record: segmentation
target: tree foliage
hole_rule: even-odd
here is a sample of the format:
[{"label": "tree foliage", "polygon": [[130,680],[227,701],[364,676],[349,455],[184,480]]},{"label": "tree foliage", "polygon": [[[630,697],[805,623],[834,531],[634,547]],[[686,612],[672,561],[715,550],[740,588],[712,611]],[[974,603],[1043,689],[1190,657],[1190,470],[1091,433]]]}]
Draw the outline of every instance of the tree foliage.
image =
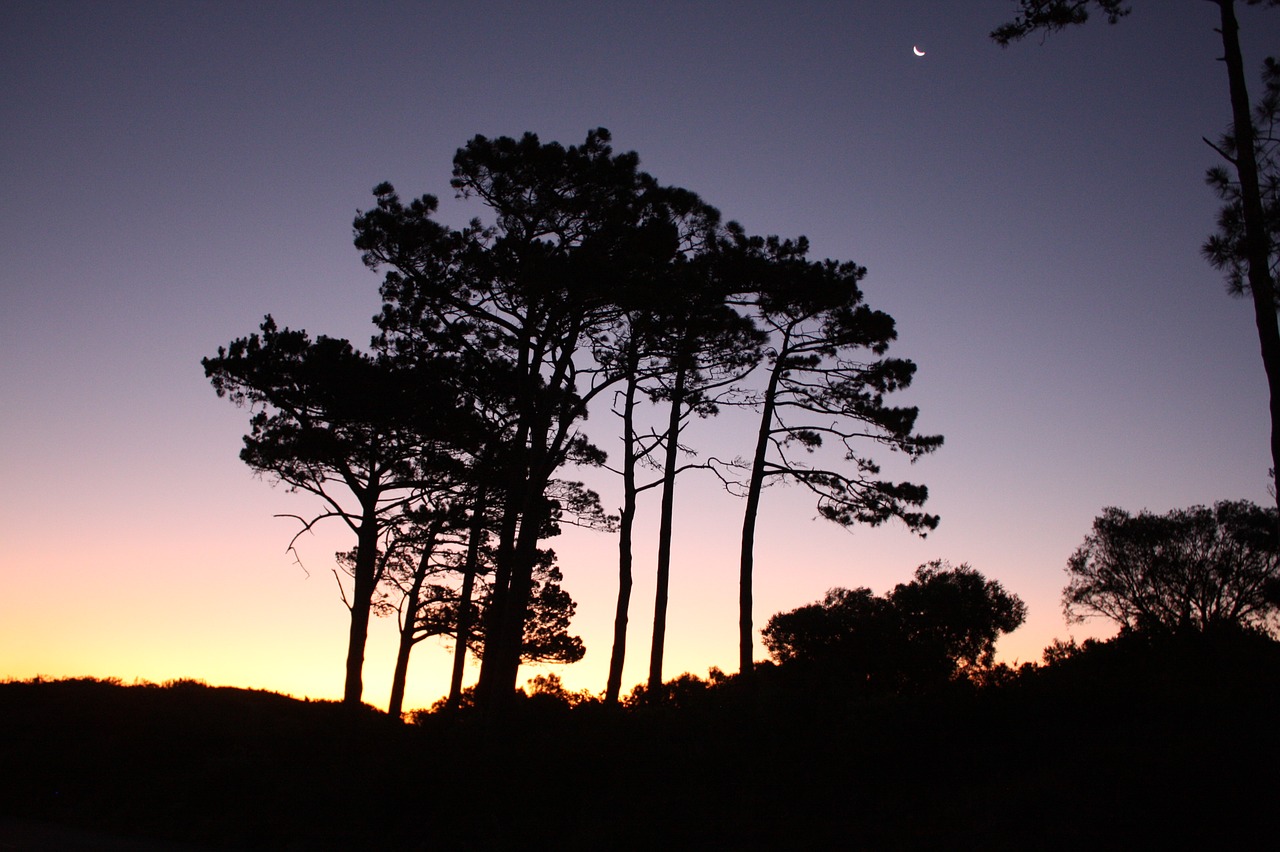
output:
[{"label": "tree foliage", "polygon": [[[938,518],[918,510],[928,497],[924,485],[880,479],[880,467],[867,452],[866,445],[879,445],[916,459],[942,446],[942,437],[916,434],[917,408],[887,405],[886,395],[909,386],[915,371],[914,362],[884,356],[897,331],[892,317],[865,304],[859,283],[867,271],[853,262],[809,261],[807,239],[752,238],[731,224],[728,236],[741,266],[742,288],[768,340],[764,353],[768,371],[765,387],[758,397],[759,423],[746,492],[740,556],[739,672],[749,677],[753,669],[752,594],[755,532],[763,490],[769,481],[788,480],[802,484],[816,495],[819,514],[846,527],[859,522],[874,526],[897,517],[911,530],[923,533],[937,525]],[[837,449],[834,457],[815,455],[824,446]]]},{"label": "tree foliage", "polygon": [[489,210],[493,221],[452,230],[434,221],[437,199],[428,195],[404,205],[388,183],[376,188],[377,206],[356,218],[356,243],[369,267],[384,270],[381,346],[409,357],[422,349],[451,351],[466,371],[469,400],[494,428],[490,440],[501,510],[479,699],[497,701],[513,692],[540,539],[553,504],[547,493],[557,469],[569,462],[600,464],[605,456],[578,430],[591,401],[620,379],[592,358],[599,341],[615,332],[628,300],[680,251],[680,234],[673,222],[689,194],[665,190],[638,168],[635,154],[613,154],[608,132],[599,128],[577,147],[543,143],[532,133],[517,139],[475,137],[455,155],[452,185],[461,197],[478,199]]},{"label": "tree foliage", "polygon": [[1159,515],[1144,511],[1135,516],[1112,506],[1095,519],[1092,531],[1067,563],[1069,582],[1062,595],[1068,620],[1078,621],[1097,616],[1108,618],[1127,631],[1205,631],[1240,628],[1276,631],[1277,604],[1273,594],[1280,579],[1280,554],[1277,550],[1275,508],[1263,509],[1248,501],[1221,501],[1212,507],[1196,506]]},{"label": "tree foliage", "polygon": [[1122,0],[1019,0],[1019,12],[1012,21],[998,27],[991,32],[991,37],[1003,46],[1037,31],[1048,33],[1086,22],[1092,9],[1104,15],[1109,23],[1114,24],[1121,18],[1129,14],[1131,10]]},{"label": "tree foliage", "polygon": [[[1280,66],[1274,58],[1265,59],[1262,77],[1265,92],[1254,106],[1254,141],[1261,199],[1271,254],[1269,272],[1274,285],[1280,263]],[[1248,265],[1243,198],[1238,174],[1221,165],[1207,170],[1206,181],[1224,203],[1218,215],[1216,232],[1208,238],[1202,248],[1202,254],[1214,267],[1224,272],[1229,293],[1243,296],[1249,294]],[[1233,165],[1238,159],[1238,144],[1234,133],[1228,131],[1214,147]]]},{"label": "tree foliage", "polygon": [[[429,194],[404,202],[388,182],[374,188],[375,206],[354,218],[355,243],[367,266],[383,274],[372,355],[358,352],[348,342],[277,329],[273,320],[204,363],[217,392],[254,409],[243,457],[250,465],[326,501],[319,518],[342,517],[357,534],[357,546],[342,565],[354,582],[347,701],[356,701],[370,612],[399,613],[401,638],[391,704],[398,703],[412,645],[427,635],[453,634],[456,652],[451,703],[460,700],[462,663],[469,647],[482,661],[476,705],[495,709],[512,696],[522,659],[574,661],[584,650],[567,629],[574,606],[543,543],[567,523],[619,532],[619,593],[608,697],[620,695],[632,569],[631,538],[638,492],[662,486],[651,681],[660,685],[677,472],[710,466],[726,481],[737,462],[691,462],[681,431],[689,418],[712,416],[727,402],[760,412],[759,436],[746,495],[743,555],[744,671],[751,667],[750,593],[751,547],[762,488],[769,479],[792,479],[816,493],[820,514],[843,525],[901,519],[913,530],[929,529],[937,519],[921,511],[925,487],[883,480],[865,447],[878,444],[915,458],[939,446],[942,438],[915,434],[916,409],[886,405],[885,395],[909,385],[915,364],[884,355],[895,334],[892,317],[864,305],[858,283],[866,271],[852,263],[808,260],[806,240],[750,237],[687,189],[664,186],[639,168],[636,154],[613,152],[607,130],[596,129],[578,146],[543,143],[537,136],[473,138],[454,155],[451,187],[483,212],[461,228],[437,222],[438,200]],[[607,458],[583,426],[612,394],[623,421],[623,503],[618,519],[605,512],[596,493],[562,476],[567,465],[603,466]],[[768,388],[749,400],[737,382],[764,365]],[[646,397],[666,413],[642,423],[636,411]],[[640,482],[637,465],[661,470],[661,477]]]},{"label": "tree foliage", "polygon": [[1019,597],[1005,591],[999,582],[988,579],[965,563],[954,568],[940,560],[918,567],[913,582],[897,585],[888,597],[908,627],[910,641],[931,648],[933,654],[952,662],[958,671],[994,665],[995,643],[999,635],[1013,631],[1025,621],[1026,607]]},{"label": "tree foliage", "polygon": [[321,335],[313,341],[305,331],[279,328],[269,314],[257,333],[236,340],[201,362],[217,394],[251,410],[250,431],[245,437],[240,459],[256,471],[277,478],[292,488],[316,494],[335,507],[336,515],[352,522],[352,513],[342,511],[330,496],[330,486],[344,487],[358,494],[372,482],[400,494],[423,480],[421,463],[428,454],[436,464],[442,463],[443,432],[451,412],[457,409],[440,379],[439,366],[408,368],[355,350],[349,341]]},{"label": "tree foliage", "polygon": [[312,518],[302,518],[304,531],[323,519],[340,518],[357,538],[349,569],[354,582],[349,596],[343,595],[351,615],[344,700],[354,706],[361,701],[363,664],[368,625],[383,564],[379,559],[379,540],[397,524],[401,512],[428,489],[439,488],[456,474],[454,449],[467,444],[467,407],[458,405],[444,380],[445,372],[440,363],[423,359],[413,365],[356,351],[348,341],[321,336],[313,340],[304,331],[279,328],[268,314],[257,333],[236,340],[201,362],[216,392],[253,412],[240,458],[254,470],[321,498],[327,507]]},{"label": "tree foliage", "polygon": [[1024,602],[967,565],[956,567],[937,561],[918,567],[911,582],[898,585],[882,598],[867,589],[831,589],[822,601],[772,616],[762,633],[772,658],[782,666],[802,667],[836,676],[853,684],[891,690],[946,682],[960,675],[969,675],[993,665],[996,638],[1021,626],[1027,612]]}]

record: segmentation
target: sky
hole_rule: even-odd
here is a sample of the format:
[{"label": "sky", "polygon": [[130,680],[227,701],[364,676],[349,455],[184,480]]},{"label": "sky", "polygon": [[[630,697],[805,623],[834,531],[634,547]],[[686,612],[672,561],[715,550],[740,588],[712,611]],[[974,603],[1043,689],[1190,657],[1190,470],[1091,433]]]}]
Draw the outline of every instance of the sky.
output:
[{"label": "sky", "polygon": [[[916,382],[896,402],[920,407],[919,432],[944,435],[945,446],[910,467],[874,451],[892,476],[926,484],[941,525],[922,540],[899,525],[847,530],[818,518],[812,497],[796,487],[766,491],[756,549],[755,622],[818,599],[834,585],[887,591],[934,558],[969,564],[1028,603],[1027,623],[999,643],[1001,659],[1035,662],[1052,639],[1109,635],[1106,623],[1066,624],[1060,606],[1066,561],[1105,506],[1160,512],[1225,499],[1269,500],[1266,389],[1249,302],[1232,298],[1199,253],[1219,204],[1202,179],[1230,111],[1213,4],[1143,2],[1116,27],[1102,21],[1001,49],[986,34],[1014,14],[1010,0],[848,0],[844,2],[467,2],[5,2],[0,8],[0,511],[0,677],[190,678],[319,698],[341,697],[347,617],[333,574],[333,553],[353,544],[336,525],[288,546],[298,522],[278,515],[315,512],[319,502],[256,477],[237,457],[249,414],[213,394],[199,361],[273,314],[282,325],[368,343],[380,284],[351,244],[353,218],[384,179],[406,196],[439,195],[442,220],[459,226],[472,214],[448,189],[452,154],[471,137],[524,134],[572,145],[600,126],[661,182],[688,188],[754,233],[809,236],[813,255],[863,264],[866,302],[896,318],[899,336],[890,353],[917,363]],[[736,669],[738,548],[743,504],[708,478],[688,477],[679,489],[665,675]],[[554,541],[588,655],[574,666],[522,669],[521,680],[554,670],[571,689],[604,689],[617,584],[614,537],[574,529]],[[642,501],[624,690],[647,676],[657,502]],[[450,648],[430,639],[414,649],[405,706],[426,707],[448,689]],[[365,700],[385,707],[394,661],[395,621],[375,621],[365,667]],[[748,455],[753,424],[745,412],[700,424],[689,440],[705,454]],[[1240,9],[1244,55],[1255,90],[1275,12]],[[584,427],[605,450],[615,450],[613,417],[601,410]],[[616,509],[617,481],[592,470],[582,474]]]}]

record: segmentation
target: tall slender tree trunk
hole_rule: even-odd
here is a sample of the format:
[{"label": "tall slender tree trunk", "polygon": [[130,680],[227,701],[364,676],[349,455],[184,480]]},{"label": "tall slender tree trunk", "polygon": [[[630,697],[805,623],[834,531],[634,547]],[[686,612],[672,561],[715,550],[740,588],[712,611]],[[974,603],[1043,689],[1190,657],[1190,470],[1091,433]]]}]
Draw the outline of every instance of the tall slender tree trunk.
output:
[{"label": "tall slender tree trunk", "polygon": [[348,650],[346,662],[343,704],[349,707],[359,707],[362,697],[362,670],[367,639],[372,597],[377,583],[378,532],[376,498],[362,500],[362,518],[357,537],[357,552],[354,569],[354,579],[351,605]]},{"label": "tall slender tree trunk", "polygon": [[460,704],[467,651],[472,625],[474,587],[479,565],[479,551],[485,532],[484,516],[487,509],[487,494],[481,487],[476,498],[464,567],[463,583],[460,595],[456,640],[449,695],[446,707],[452,711],[457,710]]},{"label": "tall slender tree trunk", "polygon": [[400,628],[399,641],[387,714],[397,719],[401,716],[410,655],[415,642],[414,637],[416,627],[420,592],[425,580],[426,569],[432,546],[428,545],[421,554],[418,568],[415,572],[410,591],[406,598],[407,605]]},{"label": "tall slender tree trunk", "polygon": [[[1228,76],[1236,149],[1235,167],[1239,178],[1245,230],[1245,250],[1248,268],[1248,279],[1253,302],[1262,358],[1268,384],[1271,422],[1270,442],[1273,470],[1280,474],[1280,326],[1277,321],[1276,302],[1270,271],[1271,246],[1261,197],[1250,103],[1233,0],[1217,0],[1220,10],[1220,30]],[[1280,488],[1276,488],[1277,505],[1280,509]]]},{"label": "tall slender tree trunk", "polygon": [[752,608],[753,558],[755,529],[765,474],[765,468],[779,382],[785,360],[785,337],[774,360],[764,397],[762,411],[746,500],[741,543],[739,608],[739,674],[749,682],[753,679],[754,665],[754,639],[752,623]]},{"label": "tall slender tree trunk", "polygon": [[395,719],[399,719],[402,714],[403,703],[409,658],[414,644],[412,622],[407,620],[401,628],[393,679],[388,706],[388,715]]},{"label": "tall slender tree trunk", "polygon": [[665,632],[669,593],[674,507],[675,479],[679,456],[679,438],[688,366],[680,364],[674,379],[666,438],[657,561],[654,616],[647,690],[654,694],[663,686],[662,672],[665,647]]},{"label": "tall slender tree trunk", "polygon": [[607,680],[605,701],[611,705],[619,700],[626,650],[629,607],[633,583],[633,562],[632,541],[637,499],[636,476],[636,441],[634,429],[634,410],[638,378],[636,374],[638,367],[637,346],[634,340],[628,344],[626,369],[627,375],[623,404],[623,466],[622,473],[624,494],[619,520],[619,585],[615,611],[613,642]]}]

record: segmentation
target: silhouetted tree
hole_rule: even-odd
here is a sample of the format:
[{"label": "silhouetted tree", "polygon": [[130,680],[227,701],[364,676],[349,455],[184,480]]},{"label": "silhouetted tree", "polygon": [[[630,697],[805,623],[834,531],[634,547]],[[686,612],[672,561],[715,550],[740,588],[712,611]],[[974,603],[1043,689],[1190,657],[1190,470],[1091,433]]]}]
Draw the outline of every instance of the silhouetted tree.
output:
[{"label": "silhouetted tree", "polygon": [[1025,621],[1027,609],[1019,597],[1005,591],[999,582],[988,579],[965,563],[956,568],[943,561],[935,561],[917,568],[912,582],[897,585],[887,596],[906,627],[908,641],[921,648],[929,655],[946,661],[946,675],[988,668],[994,665],[995,643],[999,635],[1012,632]]},{"label": "silhouetted tree", "polygon": [[[563,576],[557,564],[554,550],[539,547],[535,555],[519,653],[519,663],[575,663],[585,655],[585,646],[580,638],[568,632],[577,605],[562,586]],[[459,599],[460,608],[448,622],[446,631],[455,636],[455,662],[447,708],[457,708],[460,702],[463,656],[469,650],[482,660],[490,648],[486,634],[492,620],[486,616],[494,596],[493,584],[484,581],[493,574],[493,550],[472,540],[468,544],[465,578],[472,580],[470,588],[465,581]],[[558,537],[564,524],[604,531],[613,531],[616,519],[605,514],[597,494],[577,482],[554,480],[547,485],[548,507],[540,540]]]},{"label": "silhouetted tree", "polygon": [[668,372],[659,376],[659,385],[649,396],[668,405],[668,420],[661,437],[663,448],[659,529],[654,614],[648,682],[651,691],[661,688],[670,579],[676,478],[683,470],[707,465],[680,464],[682,428],[691,416],[708,417],[718,413],[720,403],[739,394],[736,384],[761,363],[764,335],[748,316],[738,313],[727,300],[734,285],[722,279],[720,256],[706,252],[694,262],[683,267],[688,282],[678,310],[663,318],[663,327],[668,330],[667,351]]},{"label": "silhouetted tree", "polygon": [[[556,562],[556,555],[553,549],[540,549],[531,584],[531,594],[520,647],[520,661],[530,663],[577,663],[585,654],[585,646],[580,637],[568,633],[577,604],[562,586],[563,576]],[[475,606],[481,615],[468,639],[472,651],[482,660],[488,646],[485,641],[483,612],[491,599],[491,591],[482,586]],[[456,606],[444,611],[451,616],[441,621],[442,633],[455,636]]]},{"label": "silhouetted tree", "polygon": [[762,634],[771,657],[783,667],[800,668],[859,687],[896,691],[903,688],[941,684],[960,676],[971,676],[993,667],[995,642],[999,635],[1013,631],[1025,621],[1026,607],[1022,601],[965,564],[954,568],[944,562],[937,561],[918,567],[912,582],[898,585],[884,597],[877,597],[868,589],[831,589],[822,601],[772,616]]},{"label": "silhouetted tree", "polygon": [[[1266,58],[1263,72],[1264,93],[1254,108],[1255,136],[1255,159],[1258,165],[1260,190],[1271,255],[1269,273],[1274,284],[1280,259],[1280,66],[1274,58]],[[1218,231],[1208,239],[1202,248],[1203,255],[1214,267],[1225,271],[1229,291],[1236,295],[1247,295],[1249,270],[1242,189],[1238,177],[1224,167],[1214,167],[1207,172],[1206,181],[1225,203],[1218,216]],[[1214,147],[1230,162],[1238,160],[1238,145],[1233,133],[1227,132]]]},{"label": "silhouetted tree", "polygon": [[494,705],[513,695],[539,537],[550,508],[545,492],[556,471],[568,461],[598,465],[605,457],[577,431],[591,401],[620,380],[593,361],[591,344],[616,326],[625,295],[636,281],[653,280],[652,267],[663,267],[677,249],[667,203],[671,194],[638,169],[635,154],[612,154],[607,130],[592,131],[581,146],[544,145],[531,133],[519,139],[475,137],[455,155],[452,185],[461,196],[480,200],[495,217],[487,228],[477,221],[457,232],[432,221],[437,199],[428,195],[405,206],[387,183],[376,188],[377,207],[356,218],[356,243],[370,267],[388,269],[382,288],[381,344],[394,352],[447,351],[466,368],[468,396],[494,426],[502,449],[494,454],[502,516],[498,525],[493,590],[477,701]]},{"label": "silhouetted tree", "polygon": [[616,599],[613,636],[605,699],[608,704],[617,703],[625,660],[630,599],[633,583],[633,533],[639,493],[656,484],[651,482],[642,485],[637,479],[637,466],[652,450],[657,442],[643,439],[637,434],[636,407],[642,382],[641,363],[648,361],[643,333],[639,327],[643,319],[633,316],[629,322],[615,363],[623,378],[623,387],[618,396],[620,400],[615,411],[622,421],[622,464],[618,472],[622,480],[623,498],[619,512],[618,561],[618,591]]},{"label": "silhouetted tree", "polygon": [[523,627],[521,650],[521,661],[535,663],[575,663],[585,656],[585,647],[580,637],[570,634],[568,630],[577,605],[562,587],[563,575],[554,563],[554,551],[547,550],[548,564],[541,565],[535,570],[530,598],[529,615]]},{"label": "silhouetted tree", "polygon": [[[446,511],[415,513],[411,528],[384,548],[380,576],[388,589],[374,599],[374,612],[398,617],[399,641],[388,709],[389,715],[398,717],[402,712],[409,660],[413,647],[430,637],[453,637],[455,668],[464,660],[468,650],[483,658],[484,639],[483,620],[473,627],[472,610],[482,614],[491,592],[482,579],[491,572],[488,555],[474,556],[467,533],[468,519]],[[568,632],[576,604],[562,586],[563,577],[555,562],[555,552],[548,549],[539,552],[521,651],[522,663],[574,663],[586,653],[581,638]],[[460,676],[451,682],[449,707],[454,708],[461,693]],[[343,562],[351,564],[351,555],[344,555]],[[468,570],[473,557],[478,565]]]},{"label": "silhouetted tree", "polygon": [[818,602],[772,616],[761,633],[772,660],[780,664],[818,664],[835,665],[863,679],[890,658],[889,645],[901,638],[889,602],[876,596],[869,588],[847,589],[834,587]]},{"label": "silhouetted tree", "polygon": [[455,628],[462,603],[446,577],[457,560],[444,539],[466,520],[445,503],[406,512],[407,530],[390,542],[386,549],[387,566],[382,573],[383,580],[399,591],[399,602],[395,609],[399,624],[399,639],[388,707],[389,715],[398,718],[402,711],[410,655],[414,646],[427,637],[448,634],[451,622]]},{"label": "silhouetted tree", "polygon": [[491,534],[491,527],[488,514],[492,509],[489,487],[482,482],[476,482],[474,495],[471,502],[466,549],[462,564],[462,584],[460,589],[453,663],[451,674],[450,688],[446,702],[447,709],[456,710],[460,705],[466,657],[476,621],[476,608],[474,604],[477,581],[480,575],[482,561],[489,553],[487,545]]},{"label": "silhouetted tree", "polygon": [[[623,387],[615,396],[615,411],[623,425],[623,461],[620,471],[623,488],[619,543],[619,591],[615,616],[614,642],[605,697],[611,704],[619,699],[625,654],[632,571],[632,529],[639,493],[662,486],[658,547],[654,626],[649,681],[660,685],[671,555],[676,475],[707,463],[681,462],[680,432],[689,417],[716,415],[718,395],[758,364],[760,337],[749,318],[738,313],[726,300],[729,294],[716,253],[719,213],[690,194],[673,190],[672,211],[678,237],[678,249],[666,267],[655,271],[662,277],[629,302],[625,328],[615,345],[598,350],[597,358],[623,375]],[[643,397],[668,407],[665,426],[640,435],[635,412]],[[661,476],[640,482],[636,468],[642,461],[661,470]]]},{"label": "silhouetted tree", "polygon": [[452,466],[451,444],[464,430],[459,420],[467,410],[450,395],[442,370],[421,365],[409,366],[357,352],[348,341],[320,336],[313,342],[304,331],[280,330],[268,315],[258,332],[219,348],[217,356],[201,361],[216,392],[253,411],[240,459],[256,471],[274,477],[290,488],[318,495],[328,508],[312,518],[301,518],[305,531],[324,518],[339,518],[353,531],[357,541],[351,568],[354,586],[347,602],[351,615],[343,702],[358,706],[362,692],[362,669],[370,612],[379,577],[379,536],[428,485],[435,486]]},{"label": "silhouetted tree", "polygon": [[[1231,188],[1220,182],[1221,172],[1210,171],[1210,182],[1228,202],[1228,216],[1236,220],[1220,230],[1229,240],[1219,245],[1228,251],[1226,256],[1219,256],[1211,246],[1208,259],[1221,267],[1220,260],[1227,260],[1228,281],[1251,296],[1270,398],[1272,471],[1280,471],[1280,324],[1277,320],[1276,290],[1271,265],[1276,254],[1273,223],[1269,224],[1259,164],[1260,145],[1275,145],[1259,137],[1251,119],[1251,108],[1240,42],[1235,0],[1209,0],[1219,8],[1219,32],[1227,74],[1232,121],[1228,144],[1215,149],[1226,159],[1237,177]],[[1088,21],[1090,6],[1103,13],[1112,25],[1129,12],[1129,5],[1121,0],[1019,0],[1020,12],[1013,21],[994,30],[990,36],[1003,46],[1037,31],[1048,33]],[[1280,7],[1280,0],[1243,0],[1246,6]],[[1275,493],[1280,507],[1280,488]]]},{"label": "silhouetted tree", "polygon": [[566,688],[558,675],[554,673],[538,675],[526,681],[526,693],[531,700],[544,702],[565,709],[596,703],[598,699],[586,690],[571,692]]},{"label": "silhouetted tree", "polygon": [[1248,501],[1221,501],[1211,509],[1202,505],[1158,515],[1144,511],[1135,516],[1115,507],[1108,508],[1094,521],[1093,529],[1067,563],[1069,582],[1062,595],[1068,620],[1077,621],[1100,615],[1131,631],[1207,631],[1221,629],[1253,628],[1275,632],[1277,603],[1269,593],[1280,578],[1280,557],[1276,543],[1276,509],[1263,509]]},{"label": "silhouetted tree", "polygon": [[[885,405],[884,395],[909,385],[916,366],[908,360],[882,357],[896,334],[892,317],[865,306],[858,284],[866,270],[852,263],[807,260],[808,242],[747,237],[734,225],[729,234],[741,255],[755,296],[754,307],[761,327],[769,333],[767,385],[759,397],[760,419],[747,488],[741,546],[739,651],[740,673],[748,677],[753,668],[752,591],[754,540],[761,495],[768,478],[785,478],[804,485],[818,495],[818,511],[823,517],[845,526],[857,523],[876,525],[895,517],[921,534],[936,526],[938,517],[913,510],[927,499],[925,486],[879,480],[879,466],[858,446],[868,442],[906,453],[912,460],[941,446],[942,437],[914,434],[917,409]],[[812,466],[801,459],[825,444],[839,446],[842,459],[829,466]]]},{"label": "silhouetted tree", "polygon": [[614,394],[614,412],[622,422],[622,466],[615,470],[622,479],[623,497],[619,515],[618,592],[615,609],[614,632],[606,690],[606,703],[617,703],[626,653],[630,598],[633,581],[633,532],[639,494],[657,485],[659,481],[639,482],[636,468],[662,443],[659,435],[640,435],[637,423],[637,407],[642,398],[653,393],[652,387],[669,369],[667,345],[670,323],[692,309],[687,269],[714,239],[714,232],[719,220],[719,213],[688,190],[666,189],[672,251],[640,261],[638,273],[628,277],[627,285],[619,300],[622,309],[614,334],[599,335],[595,342],[594,356],[605,369],[616,376],[622,387]]}]

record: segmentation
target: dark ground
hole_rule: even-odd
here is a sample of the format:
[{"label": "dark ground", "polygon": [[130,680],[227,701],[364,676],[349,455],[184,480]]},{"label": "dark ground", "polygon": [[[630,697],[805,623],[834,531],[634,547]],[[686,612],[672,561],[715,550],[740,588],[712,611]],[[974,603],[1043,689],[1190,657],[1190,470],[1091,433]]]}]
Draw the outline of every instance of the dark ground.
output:
[{"label": "dark ground", "polygon": [[1239,847],[1272,835],[1280,754],[1280,654],[1272,642],[1225,649],[1203,645],[1150,648],[1107,647],[986,690],[959,689],[918,698],[853,696],[819,691],[775,675],[764,679],[754,703],[726,687],[701,692],[677,706],[611,712],[593,704],[569,710],[552,700],[527,700],[502,724],[427,716],[419,725],[401,724],[371,710],[353,715],[331,703],[183,682],[168,686],[126,686],[87,680],[0,684],[0,850],[337,849],[918,848],[1038,849],[1169,845]]}]

